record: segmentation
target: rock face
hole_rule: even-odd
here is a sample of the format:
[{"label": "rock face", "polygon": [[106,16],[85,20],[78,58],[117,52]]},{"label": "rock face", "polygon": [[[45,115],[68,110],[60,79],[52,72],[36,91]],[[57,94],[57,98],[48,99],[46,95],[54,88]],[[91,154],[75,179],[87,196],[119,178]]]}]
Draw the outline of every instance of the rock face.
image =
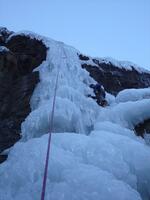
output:
[{"label": "rock face", "polygon": [[144,133],[146,133],[150,134],[150,119],[149,119],[145,120],[145,121],[140,123],[135,126],[135,130],[138,136],[144,137]]},{"label": "rock face", "polygon": [[0,46],[5,46],[7,38],[14,32],[8,30],[6,30],[8,29],[4,27],[0,27]]},{"label": "rock face", "polygon": [[24,75],[25,75],[32,72],[34,68],[38,67],[42,62],[42,61],[46,59],[46,55],[47,49],[43,43],[42,42],[35,39],[31,39],[25,36],[18,35],[9,40],[8,43],[6,45],[8,49],[9,49],[14,53],[16,58],[17,58],[17,62],[18,68],[21,74]]},{"label": "rock face", "polygon": [[95,79],[95,80],[103,85],[106,91],[115,95],[120,91],[124,89],[135,88],[142,88],[149,87],[150,85],[150,73],[142,72],[144,73],[139,72],[132,66],[130,66],[132,70],[128,70],[124,68],[120,68],[114,65],[114,64],[110,62],[104,63],[106,62],[100,62],[100,61],[96,59],[92,59],[92,62],[87,62],[91,59],[81,54],[79,56],[79,60],[80,58],[82,64],[82,68],[86,69],[90,74],[91,77]]},{"label": "rock face", "polygon": [[[3,28],[2,33],[0,28],[0,39],[1,37],[0,44],[1,44],[0,49],[0,152],[10,147],[17,141],[20,139],[21,124],[30,112],[30,99],[32,95],[34,89],[36,85],[39,81],[39,72],[32,72],[34,68],[40,65],[42,61],[46,59],[46,55],[47,49],[44,44],[40,41],[23,36],[15,36],[11,38],[7,43],[8,36],[12,33]],[[0,155],[0,162],[4,161],[7,157]]]}]

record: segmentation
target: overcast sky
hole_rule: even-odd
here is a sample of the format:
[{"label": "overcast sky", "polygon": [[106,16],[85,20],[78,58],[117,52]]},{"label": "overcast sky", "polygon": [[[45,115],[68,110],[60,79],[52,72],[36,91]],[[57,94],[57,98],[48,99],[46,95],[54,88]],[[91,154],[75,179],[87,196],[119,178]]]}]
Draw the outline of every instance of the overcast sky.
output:
[{"label": "overcast sky", "polygon": [[9,29],[14,31],[27,30],[33,31],[50,37],[54,39],[62,41],[73,46],[82,52],[89,55],[94,56],[105,57],[109,56],[121,60],[128,60],[150,69],[150,0],[0,0],[0,26],[5,26]]}]

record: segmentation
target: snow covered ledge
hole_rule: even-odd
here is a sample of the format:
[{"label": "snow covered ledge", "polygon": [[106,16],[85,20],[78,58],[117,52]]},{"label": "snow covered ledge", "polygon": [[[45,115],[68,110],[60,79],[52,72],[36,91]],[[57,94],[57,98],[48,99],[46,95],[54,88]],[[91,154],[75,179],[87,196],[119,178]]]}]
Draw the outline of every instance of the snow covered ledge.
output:
[{"label": "snow covered ledge", "polygon": [[[123,103],[131,101],[134,102],[139,101],[145,99],[150,99],[150,88],[145,88],[143,89],[126,89],[120,92],[119,93],[116,98],[116,103],[121,103],[121,102]],[[138,122],[135,126],[134,129],[137,135],[140,136],[144,137],[144,133],[149,133],[150,131],[150,118],[146,118],[148,117],[144,118],[144,122],[143,119],[139,118],[143,121]]]},{"label": "snow covered ledge", "polygon": [[135,126],[140,123],[150,118],[150,114],[149,110],[150,106],[150,100],[148,99],[144,99],[142,100],[141,100],[133,102],[129,101],[131,102],[120,103],[112,107],[105,109],[100,113],[99,118],[100,121],[110,121],[114,123],[119,124],[124,127],[129,129],[134,130]]}]

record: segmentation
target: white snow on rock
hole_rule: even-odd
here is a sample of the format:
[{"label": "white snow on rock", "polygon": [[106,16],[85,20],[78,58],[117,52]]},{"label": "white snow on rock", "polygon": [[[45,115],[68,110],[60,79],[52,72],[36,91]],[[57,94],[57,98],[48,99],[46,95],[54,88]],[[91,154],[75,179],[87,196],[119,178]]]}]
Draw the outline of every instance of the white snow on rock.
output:
[{"label": "white snow on rock", "polygon": [[103,58],[95,58],[98,59],[99,62],[102,63],[110,64],[110,63],[115,66],[119,68],[123,68],[127,70],[133,70],[133,68],[140,73],[146,72],[144,73],[150,73],[149,71],[141,67],[134,63],[127,61],[119,61],[110,57],[105,57]]},{"label": "white snow on rock", "polygon": [[3,46],[0,46],[0,52],[9,52],[10,51],[7,47]]},{"label": "white snow on rock", "polygon": [[89,77],[88,72],[81,68],[81,63],[77,55],[78,51],[71,47],[59,42],[36,35],[32,33],[23,32],[19,33],[29,37],[38,39],[43,41],[49,49],[47,52],[47,59],[37,69],[40,73],[40,81],[35,90],[31,100],[31,107],[32,111],[22,124],[22,135],[23,139],[12,147],[8,156],[8,160],[0,165],[0,200],[39,200],[41,193],[42,183],[48,136],[51,109],[54,92],[55,79],[59,69],[60,71],[58,89],[56,99],[56,107],[54,121],[54,130],[52,136],[51,150],[46,193],[46,200],[139,200],[149,200],[150,196],[150,148],[142,138],[136,136],[132,130],[135,124],[144,119],[150,118],[149,108],[150,104],[149,99],[139,99],[136,102],[126,101],[122,103],[117,103],[112,95],[107,94],[106,97],[111,106],[104,108],[99,107],[93,99],[87,97],[92,91],[88,86],[95,81]]},{"label": "white snow on rock", "polygon": [[145,99],[150,99],[150,88],[144,88],[142,89],[127,89],[121,91],[121,93],[120,91],[116,97],[116,101],[117,103],[121,102],[134,101]]},{"label": "white snow on rock", "polygon": [[[101,69],[102,70],[98,64],[99,63],[100,64],[110,64],[118,68],[124,69],[127,70],[132,71],[133,69],[139,72],[140,73],[150,73],[150,71],[143,68],[132,62],[126,61],[120,61],[110,57],[96,57],[86,56],[90,59],[88,60],[82,60],[80,61],[82,65],[83,64],[87,63],[85,64],[90,65],[92,66],[90,67],[95,67],[95,66]],[[94,60],[94,58],[96,62],[93,61]],[[97,63],[96,63],[97,61],[99,62]]]}]

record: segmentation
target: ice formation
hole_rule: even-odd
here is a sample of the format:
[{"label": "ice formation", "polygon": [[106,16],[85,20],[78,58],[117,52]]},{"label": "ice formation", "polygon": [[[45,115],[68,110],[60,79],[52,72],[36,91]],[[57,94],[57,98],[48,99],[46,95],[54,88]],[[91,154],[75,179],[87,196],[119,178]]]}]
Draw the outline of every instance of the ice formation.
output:
[{"label": "ice formation", "polygon": [[150,88],[145,88],[141,89],[126,89],[120,92],[119,93],[116,98],[116,102],[118,103],[120,102],[135,101],[145,99],[150,99]]},{"label": "ice formation", "polygon": [[149,200],[150,196],[150,148],[142,138],[136,137],[132,129],[135,124],[141,119],[150,118],[149,108],[150,104],[149,99],[138,99],[138,101],[133,102],[125,100],[123,103],[117,102],[111,95],[107,94],[110,104],[108,108],[101,108],[91,99],[86,96],[93,91],[87,86],[94,82],[89,76],[88,72],[82,69],[77,55],[78,51],[73,48],[62,43],[47,39],[31,33],[24,32],[18,34],[23,34],[43,41],[49,49],[47,53],[47,59],[37,69],[40,73],[40,81],[35,90],[31,100],[31,107],[32,111],[22,125],[22,133],[23,139],[14,145],[9,154],[7,161],[0,165],[0,200],[39,200],[41,192],[47,144],[49,125],[55,79],[58,71],[60,69],[59,82],[56,101],[56,107],[54,121],[54,132],[52,135],[52,141],[46,193],[46,200],[119,200]]}]

